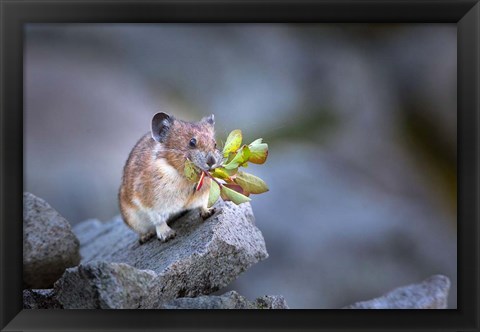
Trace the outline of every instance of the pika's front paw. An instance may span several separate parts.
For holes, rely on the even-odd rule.
[[[205,220],[211,217],[215,212],[215,208],[211,207],[213,208],[206,209],[204,210],[202,209],[200,213],[200,214],[203,220]]]
[[[155,232],[151,232],[144,234],[140,235],[139,242],[141,245],[147,242],[152,238],[155,236]]]
[[[174,230],[170,229],[169,229],[159,234],[157,234],[157,237],[160,241],[164,243],[173,238],[176,236],[176,232]]]

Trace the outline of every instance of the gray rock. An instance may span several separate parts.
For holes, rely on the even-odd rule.
[[[162,306],[162,309],[288,309],[285,299],[281,296],[264,296],[256,299],[252,302],[249,301],[244,297],[240,295],[235,291],[231,291],[219,296],[201,296],[194,298],[178,298]]]
[[[26,288],[50,288],[57,279],[62,275],[66,268],[74,266],[80,262],[79,245],[79,241],[73,233],[69,223],[55,210],[46,202],[30,193],[24,192],[23,220],[23,280]]]
[[[23,291],[23,309],[62,309],[62,305],[58,301],[56,298],[55,293],[53,289],[28,289]]]
[[[139,270],[126,264],[120,263],[93,262],[92,263],[68,269],[62,277],[56,282],[54,287],[58,301],[67,309],[137,309],[144,302],[144,298],[148,297],[154,285],[154,281],[157,276],[153,271],[143,270]]]
[[[450,285],[450,281],[446,276],[440,275],[434,275],[420,283],[398,288],[381,297],[367,301],[359,302],[344,308],[345,309],[447,309],[447,301]]]
[[[177,237],[164,244],[154,238],[141,246],[138,242],[138,235],[129,229],[119,217],[105,223],[93,219],[77,225],[74,230],[80,240],[82,260],[81,266],[69,269],[55,285],[59,300],[65,307],[92,308],[157,308],[164,302],[180,297],[192,297],[211,293],[227,285],[250,266],[268,257],[263,237],[260,231],[254,224],[254,217],[250,204],[246,203],[238,206],[230,202],[218,202],[215,214],[206,221],[202,221],[197,210],[189,212],[182,217],[172,222],[171,226],[177,233]],[[134,291],[136,296],[126,299]]]
[[[254,307],[260,309],[289,309],[289,308],[284,297],[280,295],[268,295],[260,297],[259,297],[255,299],[254,303]]]

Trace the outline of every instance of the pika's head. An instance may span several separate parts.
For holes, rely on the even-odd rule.
[[[156,113],[152,119],[151,126],[151,130],[152,138],[157,142],[163,145],[164,156],[170,164],[182,172],[187,159],[191,160],[198,168],[206,171],[215,168],[221,161],[222,157],[215,140],[214,126],[215,122],[213,114],[200,120],[199,122],[188,122],[176,119],[172,116],[165,113]]]

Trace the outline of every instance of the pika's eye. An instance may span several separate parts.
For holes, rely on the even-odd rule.
[[[192,138],[189,143],[189,146],[193,148],[196,147],[197,141],[195,138]]]
[[[214,148],[216,149],[217,148],[217,144],[214,140]]]

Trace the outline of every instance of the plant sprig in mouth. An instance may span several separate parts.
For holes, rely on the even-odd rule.
[[[252,194],[260,194],[268,191],[269,189],[266,183],[258,177],[248,173],[239,170],[240,167],[248,167],[248,163],[260,164],[264,164],[268,156],[268,144],[263,142],[262,137],[247,145],[242,145],[242,133],[240,129],[235,129],[228,136],[222,151],[223,157],[221,164],[214,168],[207,171],[198,169],[189,159],[185,164],[184,175],[191,181],[197,183],[196,188],[197,191],[201,189],[206,176],[211,179],[211,183],[208,203],[208,207],[213,206],[220,196],[225,201],[231,201],[238,205],[251,200],[249,196]]]

